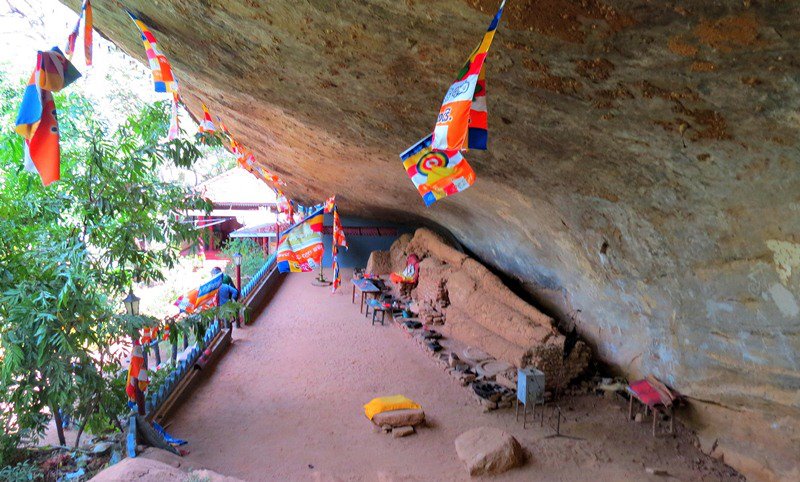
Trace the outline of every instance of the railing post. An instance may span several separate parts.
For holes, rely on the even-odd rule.
[[[157,367],[158,366],[160,366],[162,361],[161,362],[160,346],[158,341],[156,340],[154,343],[154,353]]]

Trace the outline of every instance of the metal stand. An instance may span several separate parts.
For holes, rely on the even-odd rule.
[[[323,271],[322,263],[320,263],[320,268],[318,276],[313,282],[312,280],[312,285],[315,286],[322,287],[329,286],[333,283],[332,282],[325,279]]]

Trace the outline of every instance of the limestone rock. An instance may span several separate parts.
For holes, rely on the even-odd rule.
[[[415,426],[424,423],[425,419],[425,412],[421,409],[403,409],[401,410],[394,410],[380,413],[373,416],[372,422],[377,425],[384,427],[385,426],[393,427],[410,426]]]
[[[461,434],[455,441],[455,446],[459,459],[465,464],[467,471],[471,476],[499,474],[523,464],[525,456],[524,451],[515,438],[506,432],[499,429],[488,427],[480,427]]]
[[[389,251],[373,251],[370,255],[366,267],[366,272],[377,275],[384,275],[393,272],[390,253]]]

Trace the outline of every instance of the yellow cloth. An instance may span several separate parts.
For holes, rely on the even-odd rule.
[[[419,409],[422,407],[412,400],[402,395],[395,395],[391,396],[375,398],[365,405],[364,404],[365,414],[371,421],[375,415],[384,412],[405,409]]]

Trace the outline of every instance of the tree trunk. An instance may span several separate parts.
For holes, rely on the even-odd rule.
[[[74,445],[76,448],[79,447],[79,443],[89,417],[93,414],[96,409],[97,405],[97,399],[94,399],[90,408],[84,415],[81,421],[75,441]]]
[[[66,446],[66,441],[63,428],[62,422],[62,418],[58,408],[53,406],[51,409],[56,426],[60,446]]]

